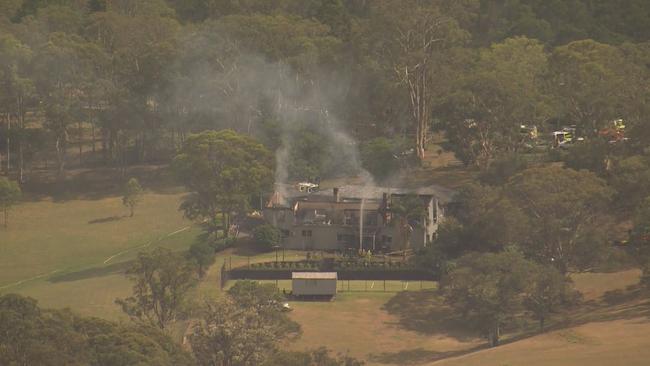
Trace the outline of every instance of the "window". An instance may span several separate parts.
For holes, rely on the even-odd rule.
[[[355,242],[355,237],[354,235],[346,234],[337,234],[337,241],[342,243],[349,244]]]
[[[364,224],[368,226],[376,226],[377,224],[377,212],[375,211],[370,211],[372,212],[368,212],[365,216]]]
[[[352,216],[351,214],[346,212],[344,215],[344,225],[351,225],[352,223]]]
[[[392,237],[390,236],[385,236],[384,234],[383,239],[382,237],[384,243],[389,244],[392,242]]]
[[[302,230],[302,236],[305,237],[311,237],[312,235],[312,230]]]
[[[289,237],[291,233],[290,232],[289,230],[282,229],[281,232],[282,237],[285,238]]]

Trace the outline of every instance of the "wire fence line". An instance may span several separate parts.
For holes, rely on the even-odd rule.
[[[387,280],[337,280],[337,293],[343,293],[366,292],[378,292],[395,293],[405,291],[409,291],[432,290],[437,288],[437,282],[433,281],[409,281]],[[268,283],[275,284],[280,292],[290,293],[292,289],[292,280],[256,280],[256,282],[263,283]],[[235,280],[227,281],[222,281],[224,287],[228,285],[228,282],[234,282]]]

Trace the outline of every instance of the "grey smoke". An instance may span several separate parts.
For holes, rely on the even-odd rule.
[[[208,32],[198,36],[187,50],[186,60],[176,82],[176,93],[171,107],[179,113],[179,120],[191,124],[185,128],[192,132],[198,132],[207,128],[232,128],[239,132],[257,136],[263,133],[257,122],[261,114],[260,106],[262,101],[271,102],[273,114],[279,125],[279,147],[275,150],[276,164],[275,183],[290,183],[289,165],[296,131],[311,124],[317,127],[312,132],[317,133],[337,161],[331,162],[335,166],[344,167],[359,175],[363,185],[374,185],[372,178],[362,167],[357,141],[345,130],[345,124],[340,121],[343,101],[349,88],[349,82],[344,76],[333,77],[332,73],[313,70],[308,73],[312,76],[306,79],[285,63],[267,61],[264,57],[243,52],[237,46],[237,42]],[[204,53],[206,49],[214,49],[214,42],[218,42],[223,51],[217,55]]]

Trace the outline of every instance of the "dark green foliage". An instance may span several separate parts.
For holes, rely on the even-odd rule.
[[[422,269],[429,271],[433,274],[434,278],[438,278],[447,273],[449,264],[446,255],[436,242],[429,245],[420,251],[415,258],[416,267]]]
[[[435,244],[451,259],[470,251],[487,252],[498,252],[515,245],[529,258],[545,265],[552,264],[562,272],[591,269],[607,257],[610,238],[611,219],[606,214],[614,191],[592,172],[550,166],[529,168],[513,176],[505,186],[483,186],[471,184],[460,190],[453,205],[453,217],[442,223]]]
[[[9,212],[10,208],[16,204],[20,200],[22,193],[20,187],[16,182],[8,180],[8,179],[0,176],[0,209],[4,214],[4,227],[8,227],[8,222]]]
[[[620,160],[614,163],[611,172],[611,184],[617,192],[615,202],[616,206],[632,210],[636,209],[639,204],[643,202],[646,197],[650,196],[650,160],[648,156],[640,155],[634,155]]]
[[[259,284],[258,282],[245,280],[246,281],[237,281],[227,292],[230,297],[239,305],[243,307],[251,307],[256,308],[264,306],[269,306],[273,309],[280,311],[281,302],[283,299],[276,286],[272,284]]]
[[[497,254],[469,254],[461,258],[453,269],[441,280],[441,287],[447,300],[468,322],[472,323],[481,334],[487,338],[491,346],[497,346],[499,342],[500,328],[515,316],[522,306],[522,294],[526,293],[533,280],[532,263],[524,259],[522,255],[516,252],[510,251]]]
[[[585,169],[593,172],[603,177],[607,172],[608,166],[611,161],[610,155],[611,147],[609,143],[603,139],[593,139],[574,145],[567,154],[563,155],[563,159],[568,167],[578,170]]]
[[[300,352],[280,351],[269,358],[262,366],[362,366],[364,363],[348,356],[340,356],[336,358],[332,357],[327,349],[321,348],[316,350],[308,352]]]
[[[579,293],[573,289],[572,282],[570,278],[562,274],[553,267],[537,265],[533,269],[533,284],[529,288],[525,296],[524,304],[527,310],[531,312],[534,318],[539,321],[540,331],[543,331],[546,320],[554,313],[559,312],[561,309],[576,303],[579,299]]]
[[[191,357],[167,335],[153,328],[123,325],[95,318],[82,318],[68,311],[49,310],[39,308],[35,300],[17,295],[10,294],[0,297],[0,342],[0,365],[41,365],[45,366],[82,365],[125,366],[148,365],[173,366],[188,366],[193,365]]]
[[[266,359],[277,351],[280,342],[285,339],[291,339],[297,336],[300,331],[299,325],[291,320],[282,310],[282,305],[277,287],[270,285],[260,285],[250,280],[236,283],[228,292],[227,298],[215,304],[207,302],[201,312],[201,319],[193,328],[193,332],[189,338],[195,356],[199,365],[209,366],[213,365],[250,366],[262,364]]]
[[[505,192],[528,219],[529,227],[526,238],[521,244],[523,251],[533,258],[545,264],[552,264],[562,271],[587,269],[600,258],[608,244],[609,225],[611,221],[606,214],[613,192],[604,181],[591,172],[568,169],[555,166],[528,169],[513,177],[505,188]]]
[[[249,198],[253,195],[258,195],[269,188],[272,182],[273,161],[271,153],[262,145],[252,138],[229,130],[207,131],[200,134],[189,136],[185,142],[183,148],[173,161],[173,168],[178,178],[191,192],[181,205],[181,209],[187,218],[206,220],[210,232],[217,232],[217,214],[221,213],[223,217],[221,224],[224,237],[228,237],[231,222],[230,218],[234,214],[244,212],[249,208]]]
[[[497,185],[497,186],[505,184],[511,177],[528,167],[528,160],[521,154],[508,154],[497,159],[490,164],[489,168],[482,172],[479,178],[482,183],[490,185]]]
[[[364,142],[361,146],[361,160],[364,168],[372,174],[376,180],[380,182],[390,178],[391,174],[397,174],[400,167],[401,163],[406,164],[409,157],[405,155],[400,154],[406,150],[406,144],[396,140],[392,140],[384,137],[380,137]]]
[[[106,11],[106,0],[89,0],[88,3],[88,8],[90,12],[99,12]]]
[[[412,229],[425,226],[427,220],[430,220],[426,215],[425,204],[419,196],[413,194],[399,197],[393,197],[391,202],[392,224],[396,229],[399,238],[396,239],[397,248],[406,249],[410,247],[410,241]]]
[[[503,194],[501,188],[497,187],[474,185],[468,185],[459,192],[455,199],[455,217],[442,223],[435,243],[440,247],[443,252],[451,258],[455,258],[468,251],[495,252],[502,250],[508,246],[521,245],[529,235],[529,226],[528,219],[522,210],[507,196]]]
[[[253,231],[253,236],[256,242],[259,246],[265,250],[271,250],[277,246],[281,243],[282,236],[280,230],[273,226],[268,224],[264,224],[256,227]]]
[[[203,278],[207,269],[215,262],[215,257],[216,251],[214,246],[209,241],[205,240],[196,240],[190,247],[188,251],[187,256],[188,260],[196,267],[197,273],[199,278]]]
[[[524,148],[527,142],[520,134],[521,123],[540,125],[554,113],[544,86],[544,80],[548,71],[548,56],[542,44],[535,40],[522,37],[515,37],[481,50],[473,61],[468,62],[467,69],[458,80],[448,98],[446,103],[449,114],[445,127],[453,150],[465,164],[475,165],[482,169],[488,168],[493,160],[501,155],[514,153]]]
[[[650,261],[650,195],[640,202],[633,219],[633,227],[630,233],[630,237],[628,249],[633,257],[637,260],[638,264],[643,267],[645,272],[649,269]],[[649,271],[646,275],[646,276],[650,273]]]
[[[525,259],[522,254],[512,249],[503,252],[482,254],[472,252],[460,258],[441,281],[441,287],[448,303],[461,313],[464,319],[484,335],[488,340],[491,347],[499,345],[500,329],[518,316],[523,309],[528,310],[535,319],[539,321],[541,330],[550,315],[576,302],[578,298],[570,279],[552,267],[538,264]]]
[[[123,311],[134,320],[149,326],[165,329],[182,316],[186,301],[185,297],[194,283],[193,270],[184,258],[180,255],[164,248],[158,248],[150,253],[143,252],[139,254],[137,259],[127,271],[126,274],[134,283],[132,296],[122,299],[116,299],[116,304],[120,305]]]

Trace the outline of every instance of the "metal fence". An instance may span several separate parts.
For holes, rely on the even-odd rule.
[[[405,291],[410,291],[431,290],[437,288],[437,282],[433,281],[408,281],[386,280],[337,280],[337,292],[340,293],[395,293]],[[291,280],[256,280],[260,283],[268,283],[275,284],[280,292],[290,294],[292,289]]]

